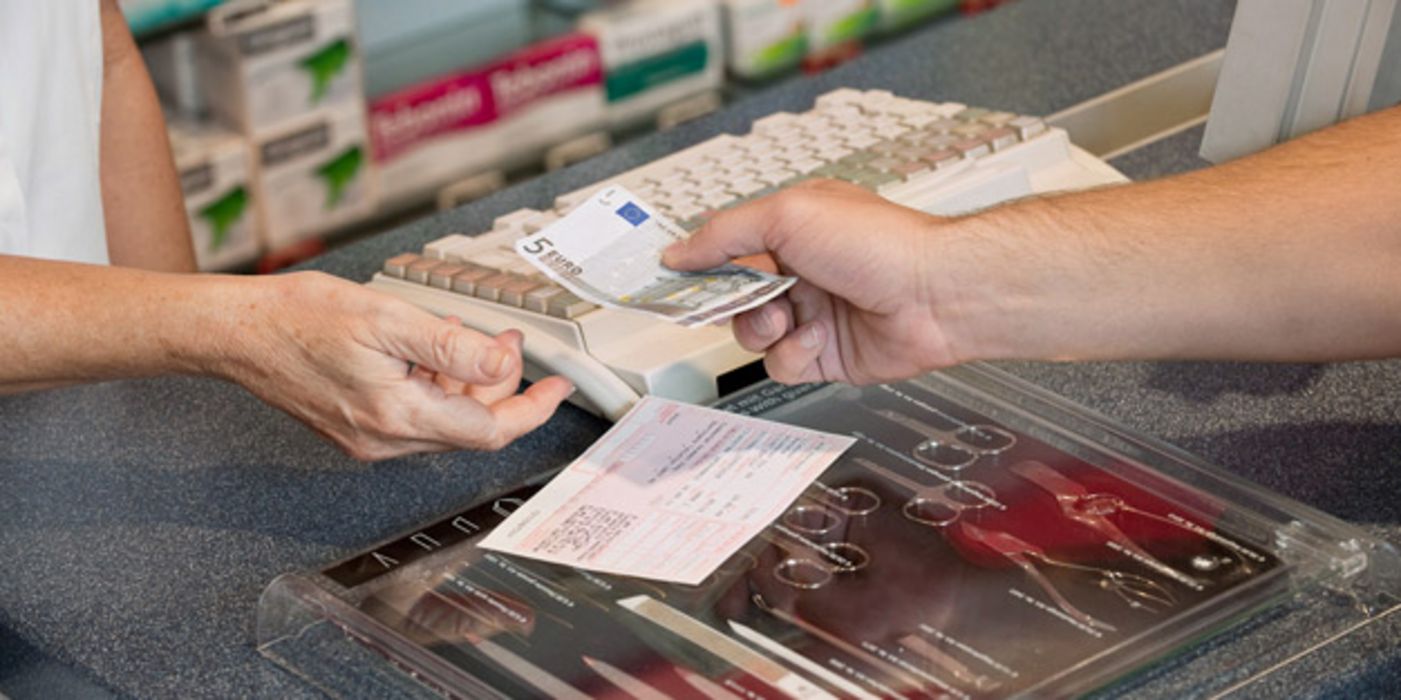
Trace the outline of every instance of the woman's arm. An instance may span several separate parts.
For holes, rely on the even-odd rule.
[[[101,181],[109,256],[114,265],[170,272],[194,272],[196,263],[178,178],[173,163],[164,118],[147,70],[115,0],[101,0],[104,60],[100,161]]]
[[[573,387],[563,378],[548,378],[517,394],[523,363],[520,333],[510,332],[491,338],[354,283],[315,273],[254,277],[160,273],[126,268],[55,262],[0,255],[0,394],[77,383],[174,373],[211,376],[234,381],[361,459],[380,459],[408,453],[464,448],[495,449],[545,422]]]

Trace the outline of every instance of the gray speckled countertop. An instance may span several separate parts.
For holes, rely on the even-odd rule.
[[[546,427],[498,454],[462,453],[400,460],[369,466],[355,464],[285,417],[231,386],[203,380],[170,377],[0,398],[0,678],[0,692],[14,696],[315,697],[310,687],[261,658],[252,647],[255,606],[261,589],[278,573],[315,567],[571,458],[603,431],[603,422],[567,407]],[[805,110],[815,96],[835,86],[884,87],[912,97],[959,101],[1029,113],[1050,113],[1224,45],[1233,4],[1222,0],[1021,0],[993,13],[922,29],[829,74],[763,91],[710,118],[638,142],[565,171],[525,183],[472,206],[395,230],[317,260],[310,266],[357,280],[366,280],[383,259],[452,231],[484,231],[495,216],[522,206],[545,206],[555,195],[633,167],[722,131],[742,132],[753,119],[778,109]],[[1135,428],[1191,450],[1238,474],[1396,540],[1401,513],[1401,361],[1317,366],[1174,364],[1014,365],[1010,370]],[[1248,689],[1246,695],[1359,697],[1401,687],[1397,624],[1373,624]],[[1269,642],[1259,630],[1234,634],[1153,669],[1118,693],[1164,696],[1184,677],[1222,673],[1235,648]],[[1194,154],[1199,132],[1189,132],[1119,160],[1116,165],[1136,179],[1201,167]]]

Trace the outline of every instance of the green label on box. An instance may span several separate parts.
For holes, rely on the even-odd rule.
[[[358,146],[353,146],[332,160],[324,164],[316,170],[317,175],[322,178],[327,187],[327,198],[325,206],[326,211],[333,210],[342,203],[346,189],[356,178],[360,172],[364,157],[363,150]]]
[[[795,34],[773,44],[754,54],[749,62],[750,70],[750,77],[762,78],[784,71],[799,64],[807,52],[808,42],[806,34]]]
[[[885,14],[883,22],[886,29],[902,29],[914,23],[922,21],[935,15],[954,11],[958,5],[958,0],[885,0]]]
[[[209,253],[218,252],[227,241],[228,231],[243,218],[249,202],[247,190],[240,185],[199,211],[199,216],[209,224],[211,231]]]
[[[822,38],[825,45],[834,45],[863,38],[871,32],[878,23],[880,15],[878,8],[870,7],[853,13],[832,24]]]
[[[710,48],[707,42],[701,40],[683,46],[669,52],[648,57],[615,68],[605,78],[606,95],[609,102],[618,102],[664,84],[703,73],[710,61]]]
[[[333,80],[345,73],[351,62],[353,52],[349,41],[342,39],[329,44],[301,61],[299,65],[312,78],[313,90],[309,104],[316,105],[323,100]]]

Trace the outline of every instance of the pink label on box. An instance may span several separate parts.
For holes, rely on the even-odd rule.
[[[475,129],[521,110],[542,99],[568,91],[600,85],[604,76],[596,40],[589,35],[573,34],[541,42],[518,51],[484,67],[450,75],[408,88],[376,100],[370,107],[370,124],[375,157],[378,162],[388,161],[419,144],[444,134]]]

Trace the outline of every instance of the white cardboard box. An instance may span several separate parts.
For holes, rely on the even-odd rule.
[[[741,79],[763,79],[797,67],[806,54],[807,46],[806,20],[802,0],[725,0],[725,32],[728,49],[728,65],[732,73]],[[806,0],[810,2],[821,2],[825,0]]]
[[[367,216],[374,211],[376,190],[363,111],[356,106],[312,115],[255,139],[252,144],[258,164],[255,192],[265,244],[272,251],[309,239]]]
[[[171,145],[184,196],[184,200],[199,268],[206,271],[224,270],[253,262],[261,252],[257,215],[253,200],[249,149],[246,140],[238,134],[210,125],[174,120],[168,125]]]
[[[575,136],[602,128],[606,119],[601,63],[595,38],[577,33],[538,42],[489,64],[448,75],[377,99],[370,107],[370,125],[384,202],[389,206],[427,197],[454,181],[492,170],[513,167],[539,158],[545,149]]]
[[[246,134],[257,135],[317,111],[363,107],[364,101],[352,3],[348,0],[237,0],[210,11],[206,29],[200,33],[197,54],[198,70],[210,109],[222,122]]]
[[[641,0],[612,9],[589,13],[580,20],[579,30],[597,39],[603,63],[605,92],[609,124],[615,128],[637,124],[653,117],[658,110],[683,99],[722,87],[724,75],[724,48],[718,0]]]

